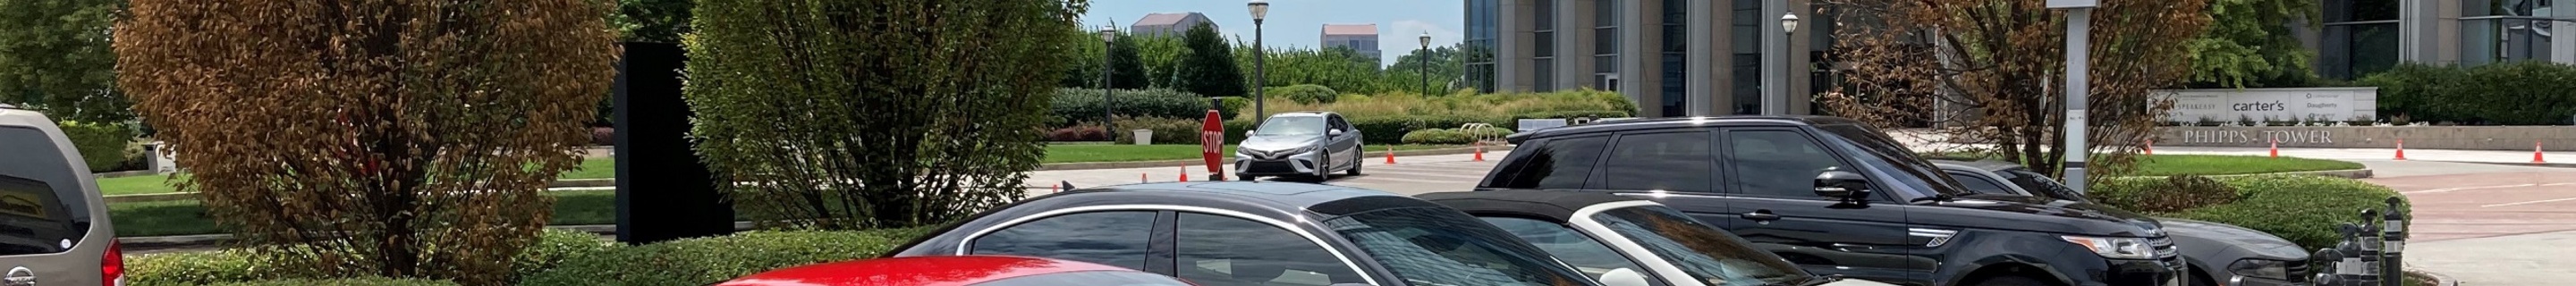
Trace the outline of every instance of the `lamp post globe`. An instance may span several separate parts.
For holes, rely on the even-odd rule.
[[[1785,32],[1790,33],[1795,33],[1800,24],[1799,17],[1793,12],[1785,13],[1781,18],[1781,24]]]
[[[1117,31],[1114,26],[1104,26],[1096,32],[1102,41],[1107,42],[1113,42],[1117,36]]]
[[[1264,18],[1269,7],[1269,2],[1262,0],[1251,0],[1247,2],[1247,7],[1254,20],[1258,21]]]

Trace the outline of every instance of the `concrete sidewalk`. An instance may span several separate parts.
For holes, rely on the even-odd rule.
[[[2534,153],[2530,151],[2448,150],[2409,149],[2405,151],[2407,160],[2422,161],[2522,164],[2531,164]],[[2326,148],[2281,148],[2279,156],[2339,160],[2392,160],[2396,158],[2396,149],[2382,148],[2360,148],[2348,149]],[[2271,150],[2267,148],[2223,147],[2158,147],[2153,150],[2157,154],[2193,154],[2267,156]],[[2546,152],[2543,156],[2548,162],[2563,163],[2576,163],[2576,152]]]

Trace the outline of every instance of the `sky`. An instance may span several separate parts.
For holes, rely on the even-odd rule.
[[[1426,31],[1432,35],[1431,47],[1455,45],[1463,35],[1464,15],[1464,1],[1446,0],[1269,0],[1271,8],[1262,26],[1264,45],[1273,48],[1301,47],[1310,49],[1319,45],[1323,24],[1352,24],[1373,23],[1379,26],[1381,65],[1390,64],[1399,57],[1421,46],[1416,38]],[[1126,30],[1129,24],[1151,13],[1184,12],[1199,12],[1209,18],[1229,40],[1238,37],[1250,43],[1254,29],[1245,0],[1094,0],[1082,20],[1086,27],[1100,28],[1114,20],[1119,29]]]

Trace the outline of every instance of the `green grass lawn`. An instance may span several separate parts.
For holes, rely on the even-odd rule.
[[[1058,144],[1047,146],[1043,163],[1104,162],[1152,161],[1193,159],[1200,158],[1200,145],[1121,145],[1099,144]],[[1461,147],[1453,145],[1392,145],[1394,150],[1412,150],[1450,148]],[[1385,145],[1371,145],[1367,151],[1373,154],[1385,152],[1389,146]],[[1224,146],[1223,156],[1232,156],[1235,146]]]
[[[2198,175],[2226,175],[2308,171],[2365,169],[2362,164],[2353,162],[2332,160],[2285,157],[2275,158],[2263,156],[2185,155],[2150,155],[2140,161],[2137,175],[2145,176]]]
[[[117,236],[124,237],[208,234],[224,233],[206,214],[205,210],[196,200],[176,201],[118,203],[109,205]],[[545,193],[557,199],[550,225],[564,225],[613,224],[615,216],[614,191],[559,191]]]

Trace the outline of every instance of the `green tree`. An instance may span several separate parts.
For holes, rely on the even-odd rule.
[[[1055,41],[1064,45],[1059,57],[1063,64],[1059,86],[1070,88],[1096,88],[1100,86],[1102,67],[1106,47],[1099,42],[1096,30],[1077,28],[1058,36]]]
[[[919,226],[949,221],[1025,197],[1022,181],[1042,158],[1041,129],[1051,97],[1061,82],[1069,37],[1028,37],[1028,31],[1072,31],[1088,2],[1080,0],[1002,0],[980,1],[916,0],[830,1],[789,0],[706,0],[698,4],[687,69],[692,76],[684,94],[695,116],[692,134],[699,154],[720,181],[717,187],[764,225],[837,229]]]
[[[179,189],[196,192],[210,215],[243,243],[264,246],[249,248],[284,269],[328,276],[371,275],[452,280],[468,285],[505,285],[512,276],[512,257],[534,241],[551,214],[552,199],[539,194],[560,172],[577,168],[588,137],[581,125],[592,118],[592,104],[607,93],[615,75],[616,36],[604,21],[608,6],[592,0],[396,0],[362,1],[263,0],[136,0],[113,34],[119,85],[135,97],[135,111],[177,152],[177,164],[191,173],[177,180]]]
[[[2320,18],[2320,6],[2316,0],[2207,0],[2211,21],[2201,33],[2189,41],[2192,74],[2188,85],[2198,88],[2222,88],[2299,87],[2313,85],[2316,79],[2311,66],[2316,55],[2304,47],[2292,29],[2292,23],[2314,27]]]
[[[1189,52],[1176,63],[1175,83],[1182,90],[1213,97],[1244,96],[1248,93],[1244,71],[1237,64],[1235,54],[1227,44],[1210,25],[1203,24],[1191,28],[1182,39]]]
[[[1141,37],[1135,37],[1131,34],[1121,33],[1110,46],[1109,57],[1112,82],[1111,87],[1117,89],[1142,89],[1150,87],[1150,81],[1151,77],[1146,71],[1138,42]]]
[[[116,86],[115,55],[111,49],[109,30],[118,11],[127,3],[123,0],[0,0],[0,103],[11,103],[47,111],[58,118],[115,124],[132,118],[131,103]]]
[[[682,35],[690,32],[691,10],[696,0],[615,0],[618,5],[615,13],[611,15],[610,24],[620,32],[620,39],[624,41],[662,43],[679,43]]]
[[[1386,68],[1388,85],[1395,86],[1394,89],[1412,92],[1420,92],[1426,82],[1434,94],[1445,94],[1447,90],[1454,89],[1461,79],[1464,62],[1459,53],[1459,47],[1454,46],[1412,51],[1398,58],[1396,62]],[[1425,74],[1429,77],[1426,81]]]

